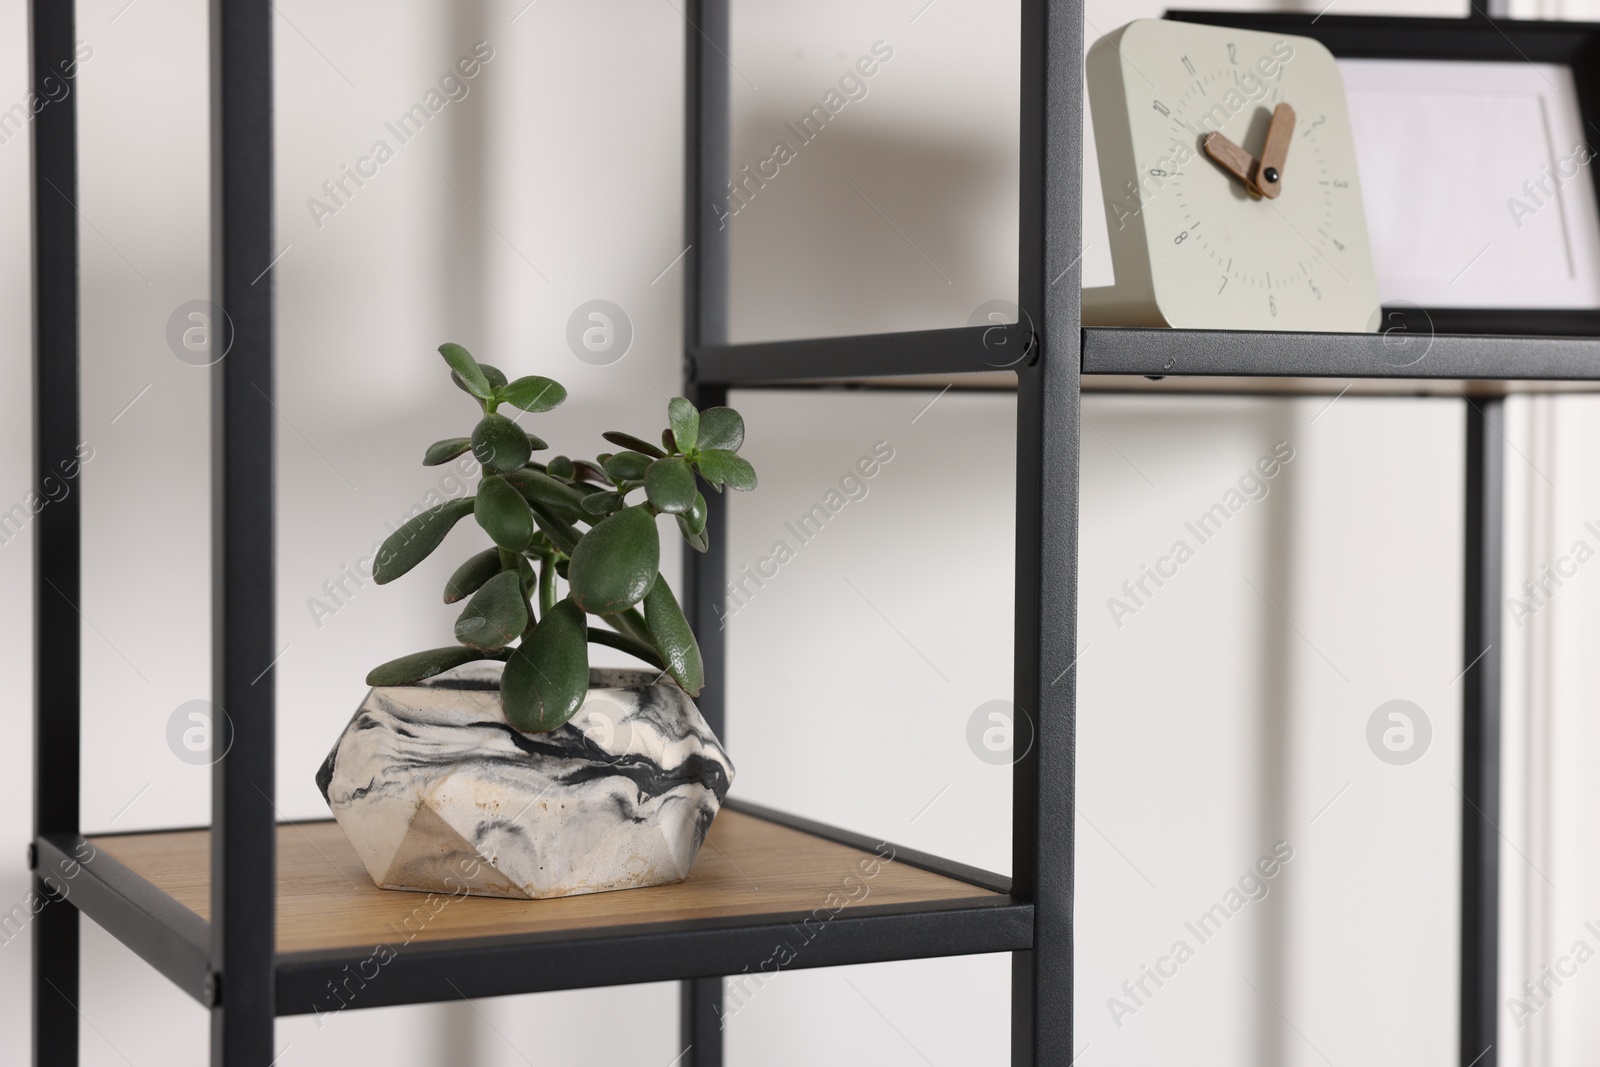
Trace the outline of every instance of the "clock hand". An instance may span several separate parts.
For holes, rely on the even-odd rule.
[[[1241,183],[1254,195],[1260,195],[1253,182],[1253,174],[1256,168],[1256,161],[1251,155],[1219,132],[1211,132],[1203,139],[1202,146],[1207,155]]]
[[[1275,108],[1265,137],[1260,164],[1253,176],[1252,185],[1259,194],[1270,199],[1276,199],[1281,191],[1282,175],[1296,121],[1294,110],[1286,103],[1280,103]]]

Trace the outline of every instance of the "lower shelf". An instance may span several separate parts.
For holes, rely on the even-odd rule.
[[[887,845],[856,847],[782,818],[727,807],[716,819],[688,881],[674,885],[539,901],[520,901],[385,891],[375,887],[335,823],[283,823],[278,830],[278,1014],[326,1013],[340,1009],[593,986],[752,973],[887,960],[1028,949],[1032,942],[1032,906],[984,885],[915,865],[925,859]],[[103,891],[73,894],[80,908],[192,992],[197,984],[150,948],[164,933],[193,947],[209,913],[209,830],[187,830],[92,837],[97,858],[83,865]]]

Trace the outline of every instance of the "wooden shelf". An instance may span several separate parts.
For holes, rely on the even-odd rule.
[[[793,956],[782,969],[1028,948],[1032,938],[1032,906],[1013,899],[994,876],[885,845],[878,851],[864,839],[757,809],[727,807],[718,815],[688,880],[677,885],[532,901],[390,891],[376,888],[337,825],[330,821],[280,824],[277,834],[278,1013],[295,1014],[331,1011],[327,990],[354,972],[384,975],[364,983],[356,1002],[368,1006],[758,971],[785,944]],[[83,901],[84,911],[140,952],[140,923],[186,928],[188,943],[199,941],[210,910],[211,831],[196,829],[90,837],[100,856],[87,865],[110,889]],[[119,902],[144,902],[138,922]]]
[[[411,893],[377,889],[338,826],[330,821],[280,825],[278,832],[277,948],[280,954],[369,946],[407,936],[417,943],[469,938],[614,930],[647,923],[801,914],[820,906],[832,893],[844,899],[858,883],[868,890],[862,902],[903,906],[930,906],[1005,900],[1004,895],[900,863],[885,863],[868,879],[857,865],[872,858],[856,849],[729,809],[718,815],[689,879],[676,885],[531,901]],[[95,838],[90,841],[205,920],[209,915],[210,831],[193,830]],[[413,918],[420,907],[429,920],[419,925]],[[430,916],[430,898],[440,909]]]

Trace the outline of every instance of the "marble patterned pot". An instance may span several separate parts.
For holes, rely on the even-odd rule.
[[[356,711],[316,777],[331,811],[376,884],[383,888],[530,899],[609,891],[682,881],[688,873],[734,776],[732,764],[689,696],[669,680],[655,684],[655,672],[593,669],[589,696],[572,721],[546,734],[523,734],[506,723],[499,694],[500,662],[480,662],[459,667],[418,685],[374,688]]]

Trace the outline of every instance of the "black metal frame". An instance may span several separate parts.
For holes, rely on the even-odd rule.
[[[1083,370],[1085,375],[1130,375],[1204,378],[1213,377],[1380,379],[1397,384],[1418,380],[1509,380],[1548,383],[1600,379],[1600,338],[1578,337],[1451,335],[1428,332],[1427,322],[1414,315],[1405,332],[1370,334],[1335,334],[1094,328],[1083,330]]]
[[[1493,398],[1466,404],[1466,519],[1463,621],[1463,661],[1469,665],[1463,679],[1461,910],[1459,1049],[1461,1064],[1494,1067],[1498,1060],[1500,850],[1501,770],[1501,635],[1504,498],[1504,399]]]
[[[811,912],[799,911],[765,915],[753,920],[708,920],[660,923],[588,932],[418,942],[403,947],[382,966],[382,978],[356,991],[351,1006],[363,1008],[568,989],[688,979],[686,986],[705,982],[721,991],[718,976],[756,970]],[[1032,943],[1033,907],[1008,898],[991,896],[908,908],[897,906],[853,906],[830,920],[824,933],[805,945],[785,970],[1015,950]],[[276,962],[277,1015],[326,1013],[340,1004],[330,993],[373,958],[372,946],[358,948],[282,954]],[[686,1005],[716,1021],[710,1005],[689,996]],[[714,1040],[696,1047],[684,1063],[721,1044]]]
[[[56,474],[56,463],[75,455],[79,443],[78,382],[79,325],[76,126],[76,94],[69,94],[41,110],[33,122],[34,388],[34,475],[39,486]],[[80,817],[80,698],[81,650],[76,606],[81,598],[81,496],[73,492],[40,512],[34,526],[34,634],[60,634],[60,640],[35,641],[35,680],[33,822],[36,842],[52,834],[77,833]],[[77,1063],[78,1048],[79,910],[55,902],[38,913],[33,935],[33,1052],[36,1063]],[[30,4],[31,68],[34,73],[56,70],[58,63],[75,55],[73,4]],[[34,892],[45,898],[56,895],[44,878],[67,873],[36,845],[29,852]]]
[[[1072,1047],[1076,590],[1080,405],[1085,381],[1151,377],[1260,382],[1271,392],[1290,379],[1352,378],[1408,393],[1420,381],[1600,383],[1600,342],[1581,315],[1558,320],[1582,336],[1533,338],[1526,316],[1489,312],[1444,323],[1509,337],[1459,336],[1411,325],[1424,353],[1372,336],[1081,329],[1078,284],[1057,285],[1079,259],[1083,22],[1078,0],[1022,0],[1018,324],[996,334],[981,327],[735,346],[726,340],[728,251],[714,208],[728,174],[728,0],[688,0],[685,367],[687,393],[702,405],[722,402],[730,389],[1012,373],[1018,394],[1014,702],[1035,723],[1035,743],[1014,767],[1012,878],[901,850],[900,859],[974,885],[972,899],[852,910],[794,965],[819,966],[983,952],[1012,952],[1012,1063],[1069,1067]],[[212,1063],[267,1067],[275,1016],[307,1012],[355,959],[350,950],[275,954],[273,478],[272,121],[270,0],[212,0],[215,300],[232,319],[233,348],[213,371],[215,629],[217,741],[228,753],[213,768],[211,922],[203,921],[79,835],[80,510],[76,493],[46,508],[35,520],[35,626],[53,640],[36,643],[34,842],[30,854],[37,892],[50,894],[52,872],[75,872],[71,896],[43,908],[34,924],[34,1063],[54,1067],[77,1063],[78,913],[85,912],[212,1011]],[[652,980],[683,979],[683,1025],[694,1067],[721,1067],[720,977],[764,957],[787,914],[545,936],[416,944],[393,958],[360,1007]],[[1503,402],[1468,400],[1466,578],[1461,1063],[1493,1067],[1497,965],[1499,716]],[[51,102],[34,120],[35,469],[41,481],[79,442],[75,96]],[[1544,57],[1596,55],[1597,27],[1445,20],[1182,15],[1316,36],[1351,55],[1461,55],[1459,41],[1490,53],[1507,34]],[[726,645],[719,615],[728,559],[719,548],[686,556],[686,608],[701,637],[710,684],[701,710],[726,738]],[[73,53],[73,5],[31,0],[32,63],[36,75]],[[869,839],[745,804],[748,814],[861,848]],[[1600,65],[1587,65],[1585,107],[1596,98]]]
[[[274,366],[273,181],[272,3],[268,0],[211,0],[213,300],[231,323],[231,347],[213,369],[213,626],[214,744],[225,755],[213,763],[210,930],[211,972],[203,992],[211,1007],[211,1051],[214,1064],[272,1061],[275,997],[276,864],[275,595]],[[229,332],[217,323],[217,343],[222,345]]]
[[[1078,4],[1023,0],[1020,63],[1019,305],[1029,311],[1020,324],[1001,328],[973,328],[737,345],[726,342],[728,248],[716,208],[729,174],[728,0],[697,0],[689,5],[688,76],[686,239],[691,248],[685,297],[686,386],[697,400],[722,399],[731,387],[802,384],[838,378],[1014,372],[1019,388],[1017,548],[1014,703],[1035,722],[1036,743],[1013,767],[1013,898],[1032,905],[1032,935],[1027,948],[1013,951],[1011,1032],[1014,1064],[1067,1064],[1072,1060],[1072,1014],[1049,1006],[1072,1004],[1071,956],[1075,687],[1070,676],[1075,657],[1079,402],[1079,285],[1051,286],[1079,260],[1083,21]],[[720,982],[685,982],[683,1016],[693,1067],[721,1067],[721,1032],[711,1028],[722,993]],[[718,617],[727,562],[685,553],[691,601],[706,623]],[[708,692],[723,678],[725,656],[719,628],[714,655],[708,654]],[[796,819],[785,822],[853,843],[862,841]],[[964,877],[997,886],[1006,882],[969,869]],[[1055,359],[1047,358],[1048,338],[1058,338]],[[948,874],[949,862],[920,857]]]

